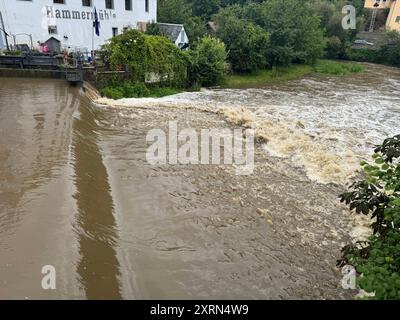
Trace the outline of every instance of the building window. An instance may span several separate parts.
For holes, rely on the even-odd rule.
[[[132,0],[125,0],[125,9],[128,11],[132,11]]]
[[[399,23],[400,23],[400,16],[397,16],[396,18],[396,22]]]
[[[145,12],[149,12],[149,0],[145,0]]]
[[[112,27],[112,36],[114,37],[118,35],[118,28],[114,27],[113,29]]]
[[[55,34],[59,33],[57,31],[57,26],[53,26],[55,25],[51,26],[48,26],[48,33],[51,34]]]
[[[92,0],[82,0],[82,6],[89,7],[93,6],[92,5]]]
[[[114,9],[114,1],[112,0],[105,0],[105,5],[106,9]]]
[[[58,4],[65,4],[65,0],[53,0],[53,3]]]

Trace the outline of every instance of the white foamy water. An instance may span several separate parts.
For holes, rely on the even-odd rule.
[[[263,88],[219,90],[205,90],[201,92],[185,93],[158,99],[123,99],[116,101],[100,98],[99,103],[122,107],[161,107],[196,108],[212,112],[222,113],[228,121],[238,125],[256,128],[257,135],[265,142],[266,153],[276,156],[292,158],[294,165],[303,167],[309,178],[324,183],[332,182],[345,183],[359,168],[360,160],[369,158],[375,145],[381,143],[384,138],[400,133],[400,69],[374,65],[367,65],[365,72],[345,77],[335,77],[316,75]]]

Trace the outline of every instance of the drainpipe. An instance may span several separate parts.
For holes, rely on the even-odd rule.
[[[5,30],[4,22],[3,19],[1,11],[0,12],[0,18],[1,28],[4,34],[6,44],[8,52],[9,51],[10,51],[8,40],[8,35],[6,31]]]

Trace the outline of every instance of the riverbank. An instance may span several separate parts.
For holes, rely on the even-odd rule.
[[[223,88],[238,88],[253,87],[257,87],[272,83],[291,80],[302,77],[313,72],[312,66],[306,65],[293,65],[286,67],[276,67],[270,70],[260,70],[256,72],[252,73],[238,74],[233,74],[225,76],[221,86]]]
[[[328,60],[318,60],[315,65],[295,64],[283,67],[275,67],[271,69],[262,70],[252,73],[234,74],[226,75],[222,81],[218,88],[228,89],[243,88],[255,88],[301,78],[314,73],[338,76],[345,76],[349,74],[362,72],[364,68],[361,64],[352,62]],[[158,98],[184,92],[191,92],[200,90],[195,88],[187,89],[182,88],[160,87],[147,86],[140,83],[131,83],[127,82],[117,86],[110,86],[99,90],[103,96],[114,99],[131,98]]]
[[[223,88],[243,88],[258,87],[279,82],[287,81],[296,79],[315,73],[340,76],[344,76],[353,73],[358,73],[364,70],[363,66],[359,63],[351,62],[328,60],[320,60],[314,65],[293,64],[286,67],[277,67],[267,70],[261,70],[253,73],[245,74],[236,74],[228,75],[225,77],[221,86]]]

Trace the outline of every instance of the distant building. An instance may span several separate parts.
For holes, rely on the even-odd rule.
[[[217,31],[217,26],[215,22],[213,21],[208,21],[206,25],[206,26],[208,33],[213,34],[215,34]]]
[[[31,44],[44,43],[51,38],[60,41],[61,48],[78,49],[82,51],[90,51],[92,47],[92,37],[94,41],[94,48],[97,49],[109,39],[129,28],[137,28],[140,24],[157,20],[157,0],[7,0],[0,2],[0,10],[3,18],[4,28],[9,35],[8,42],[13,46],[15,38],[16,44],[26,43]],[[96,9],[100,23],[100,36],[93,35],[94,9]],[[5,45],[5,33],[0,29],[0,47]]]
[[[53,37],[50,37],[45,43],[45,44],[48,48],[49,52],[59,53],[61,50],[61,42],[57,39]]]
[[[156,23],[159,27],[162,34],[172,41],[176,46],[182,49],[183,49],[187,48],[189,44],[189,40],[183,25],[181,24],[160,23]]]
[[[376,15],[377,10],[382,9],[388,9],[389,11],[388,18],[387,16],[386,26],[389,30],[393,30],[400,31],[400,0],[365,0],[365,8],[374,9],[375,11],[372,16],[371,26],[370,27],[370,31],[374,31],[374,26],[373,26]]]

